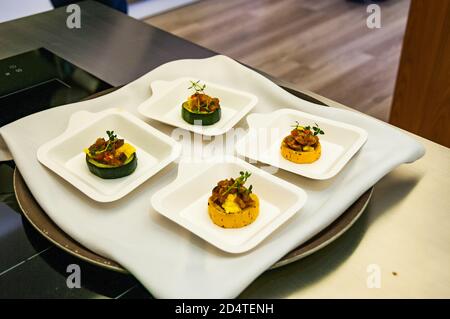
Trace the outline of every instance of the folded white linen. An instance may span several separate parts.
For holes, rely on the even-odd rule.
[[[402,163],[415,161],[424,154],[424,148],[416,140],[392,126],[360,113],[335,108],[318,106],[293,96],[259,74],[225,56],[215,56],[207,59],[173,61],[159,67],[113,93],[91,100],[62,106],[31,115],[0,128],[0,133],[33,195],[44,210],[63,230],[86,247],[118,262],[130,271],[155,297],[168,298],[224,298],[235,297],[257,277],[289,251],[307,240],[330,224],[362,194],[386,174]],[[278,176],[305,189],[308,195],[308,201],[305,207],[255,249],[245,254],[234,255],[222,252],[154,211],[150,204],[151,195],[160,187],[174,180],[177,172],[176,165],[172,165],[153,177],[121,200],[111,203],[98,203],[93,201],[37,161],[36,153],[39,146],[61,134],[66,128],[71,114],[81,110],[95,112],[114,107],[121,107],[137,115],[137,106],[151,96],[150,83],[155,80],[173,80],[183,76],[191,76],[253,93],[260,99],[252,112],[269,112],[281,107],[297,109],[331,119],[356,125],[368,131],[368,141],[336,177],[323,181],[312,180],[284,171],[278,171]],[[168,134],[173,130],[167,125],[148,121],[155,127]],[[245,119],[238,124],[245,126]]]

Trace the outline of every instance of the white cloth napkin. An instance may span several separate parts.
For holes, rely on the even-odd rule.
[[[0,162],[4,161],[8,161],[13,159],[13,158],[8,149],[5,143],[1,137],[1,134],[0,136]]]
[[[263,272],[288,252],[326,227],[353,203],[357,198],[386,174],[402,163],[415,161],[424,154],[424,148],[415,140],[394,127],[365,115],[340,109],[319,106],[296,98],[259,74],[224,56],[216,56],[208,59],[174,61],[161,66],[115,92],[92,100],[66,105],[31,115],[1,128],[0,132],[34,197],[51,218],[67,233],[86,247],[118,262],[130,271],[155,297],[168,298],[222,298],[235,297]],[[105,204],[94,202],[37,161],[36,152],[39,146],[61,134],[65,129],[71,114],[82,109],[94,112],[113,107],[122,107],[135,114],[138,105],[151,96],[150,82],[156,80],[172,80],[184,76],[190,76],[247,91],[258,96],[259,101],[253,112],[269,112],[281,107],[294,108],[310,113],[359,126],[367,130],[369,137],[365,145],[336,177],[325,181],[310,180],[281,170],[277,175],[305,189],[308,195],[308,202],[304,208],[252,251],[238,255],[224,253],[158,214],[150,205],[150,199],[155,190],[175,179],[177,169],[175,164],[156,175],[120,201]],[[170,135],[171,127],[151,121],[152,125]],[[244,119],[239,125],[245,125]]]

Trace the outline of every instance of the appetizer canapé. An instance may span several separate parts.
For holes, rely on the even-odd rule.
[[[221,110],[218,98],[211,97],[204,92],[206,85],[199,84],[199,81],[191,81],[191,86],[187,89],[194,89],[195,93],[189,97],[187,101],[183,102],[181,110],[182,118],[190,124],[211,125],[219,121],[221,117]]]
[[[295,163],[303,164],[304,163],[312,163],[319,159],[321,155],[321,146],[318,135],[324,134],[324,131],[319,128],[316,123],[314,127],[308,126],[300,126],[297,121],[296,124],[290,134],[283,139],[281,146],[281,153],[284,158]]]
[[[232,178],[219,181],[216,187],[212,190],[212,194],[208,200],[208,212],[211,219],[217,225],[226,228],[240,228],[250,224],[255,221],[259,214],[259,199],[252,191],[252,184],[247,189],[244,185],[251,174],[247,172],[240,172],[240,176],[235,179]]]
[[[86,162],[90,172],[99,177],[105,179],[113,179],[127,176],[134,172],[137,166],[137,161],[136,150],[132,145],[125,143],[123,139],[118,139],[114,132],[115,131],[106,131],[108,137],[108,141],[103,138],[98,138],[89,148],[84,150],[86,154]]]

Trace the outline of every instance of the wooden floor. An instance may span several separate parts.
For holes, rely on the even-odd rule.
[[[300,88],[305,88],[359,110],[383,120],[388,119],[410,0],[389,0],[379,3],[381,7],[381,29],[369,29],[366,25],[367,5],[344,0],[205,0],[200,2],[145,20],[149,23],[208,48],[229,56],[284,80],[294,83]]]

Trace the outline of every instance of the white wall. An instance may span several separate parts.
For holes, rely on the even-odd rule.
[[[49,0],[0,0],[0,23],[41,12],[54,9]],[[199,0],[143,0],[137,1],[129,5],[129,15],[137,19],[141,19],[147,17],[184,5],[194,2]]]
[[[0,22],[4,22],[26,16],[45,11],[54,9],[49,0],[0,0]]]
[[[140,19],[154,15],[176,8],[187,4],[195,2],[200,0],[150,0],[142,1],[143,0],[136,2],[129,5],[129,15],[137,19]]]

